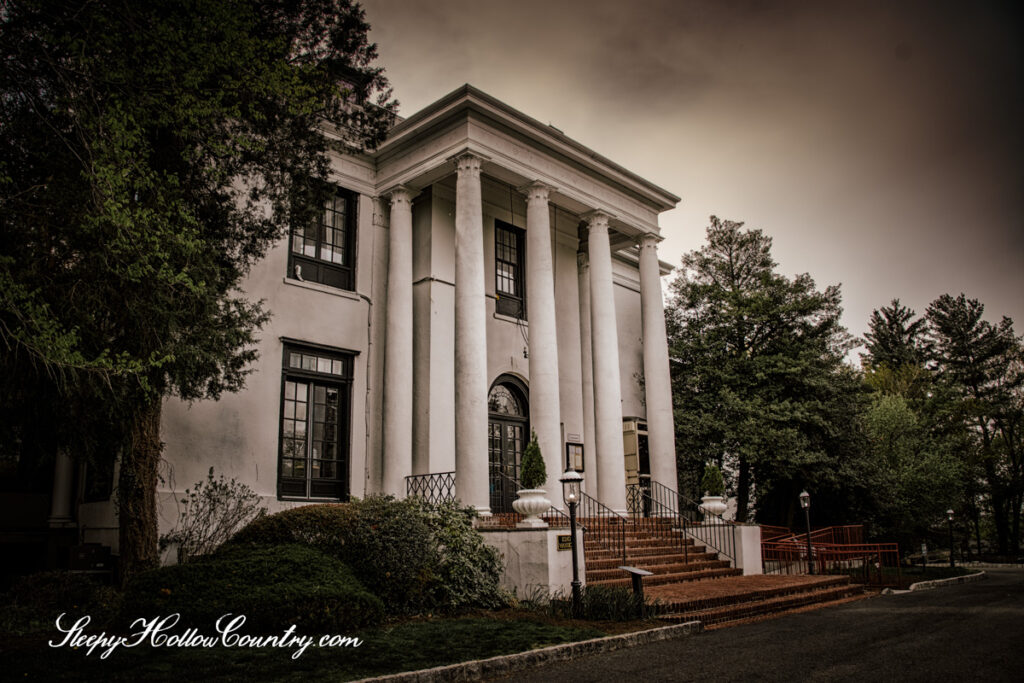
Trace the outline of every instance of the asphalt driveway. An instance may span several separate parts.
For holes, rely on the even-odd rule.
[[[923,591],[876,597],[848,604],[705,633],[677,640],[661,642],[551,665],[516,675],[514,680],[543,682],[630,681],[812,681],[1024,681],[1024,569],[987,569],[988,580]]]

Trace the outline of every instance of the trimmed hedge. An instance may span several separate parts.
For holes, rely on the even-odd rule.
[[[132,579],[126,589],[121,620],[128,623],[141,617],[150,618],[178,613],[182,615],[181,625],[211,629],[216,620],[228,613],[246,615],[245,632],[275,632],[294,624],[302,631],[338,632],[382,622],[384,610],[382,602],[366,590],[345,564],[310,547],[297,544],[223,547],[214,554],[198,558],[187,564],[170,566],[143,573]]]
[[[481,535],[472,526],[472,510],[451,504],[433,505],[416,498],[396,500],[392,497],[375,496],[344,504],[310,505],[285,511],[256,520],[240,531],[225,547],[304,543],[349,565],[357,578],[382,600],[390,613],[399,614],[473,607],[497,607],[506,601],[499,585],[501,566],[497,552],[485,544]]]

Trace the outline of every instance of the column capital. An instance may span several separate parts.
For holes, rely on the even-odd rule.
[[[466,149],[450,157],[449,160],[454,162],[456,169],[459,174],[468,173],[472,175],[479,176],[482,162],[487,160],[487,157]]]
[[[639,239],[638,245],[642,248],[650,248],[657,249],[658,244],[665,238],[655,233],[643,233]]]
[[[383,196],[388,198],[390,202],[390,206],[393,207],[397,204],[404,203],[409,203],[420,192],[405,185],[397,185],[384,192]]]
[[[614,218],[614,215],[601,209],[595,209],[580,216],[588,225],[590,229],[603,229],[607,230],[610,220]]]
[[[517,188],[517,191],[526,195],[527,203],[535,201],[540,201],[547,202],[551,192],[555,192],[556,188],[539,180],[535,180]]]

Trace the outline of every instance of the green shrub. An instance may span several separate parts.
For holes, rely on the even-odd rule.
[[[613,621],[628,621],[647,616],[652,616],[661,610],[661,603],[655,601],[646,603],[633,593],[631,589],[623,587],[612,587],[596,585],[581,586],[580,597],[580,612],[575,618],[590,620]],[[548,609],[553,616],[572,619],[571,598],[560,592],[550,598]],[[543,604],[534,596],[530,603],[534,609]]]
[[[165,567],[140,574],[132,579],[126,589],[122,611],[122,622],[128,623],[140,617],[166,616],[177,612],[182,615],[182,625],[209,629],[224,614],[245,614],[245,632],[274,632],[294,624],[304,632],[337,632],[379,623],[383,617],[383,604],[366,590],[345,564],[312,548],[296,544],[283,545],[223,547],[214,554],[198,558],[188,564]]]
[[[701,489],[706,496],[722,496],[725,490],[724,480],[721,472],[716,465],[711,464],[706,466],[701,482]]]
[[[531,439],[525,450],[521,459],[519,484],[524,489],[535,489],[544,485],[547,478],[546,468],[535,432],[531,431]]]
[[[86,615],[91,616],[94,624],[105,622],[117,612],[121,595],[111,587],[103,585],[88,575],[63,571],[51,571],[22,577],[16,580],[9,591],[0,598],[0,631],[8,633],[26,633],[41,630],[52,630],[57,616],[64,612],[72,619]]]
[[[303,543],[345,562],[362,583],[383,601],[389,613],[400,614],[471,607],[491,607],[503,604],[503,595],[499,586],[501,567],[497,552],[485,544],[482,537],[472,526],[472,511],[452,504],[433,505],[416,498],[397,500],[391,497],[375,496],[341,505],[311,505],[285,511],[257,520],[238,533],[226,547],[251,544]]]

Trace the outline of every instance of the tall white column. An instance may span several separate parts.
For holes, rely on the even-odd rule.
[[[383,492],[402,498],[406,495],[405,477],[412,475],[412,390],[410,386],[413,368],[412,243],[412,221],[411,200],[413,193],[400,185],[390,192],[389,265],[388,274],[384,373],[383,458]]]
[[[590,300],[590,278],[589,261],[586,253],[578,253],[579,319],[580,323],[582,396],[583,414],[584,460],[584,488],[590,495],[597,495],[597,452],[594,421],[593,357],[592,348]]]
[[[521,189],[527,196],[526,261],[527,270],[526,291],[528,295],[529,339],[530,419],[532,429],[536,432],[548,475],[546,487],[550,493],[559,486],[559,477],[564,468],[559,389],[558,355],[551,231],[548,199],[551,188],[539,182],[534,182]]]
[[[457,173],[455,229],[455,434],[456,495],[464,504],[474,507],[482,516],[490,515],[487,439],[488,420],[487,405],[488,384],[482,202],[480,174],[482,158],[467,152],[455,158]]]
[[[641,240],[639,266],[640,274],[646,414],[647,418],[651,472],[652,479],[674,490],[678,490],[674,436],[674,425],[670,371],[657,245],[660,238],[652,234],[645,234]]]
[[[625,482],[620,375],[617,330],[608,226],[610,216],[600,211],[595,211],[583,217],[589,224],[588,244],[590,265],[590,296],[595,416],[595,434],[597,450],[598,498],[605,505],[622,514],[627,513]]]

